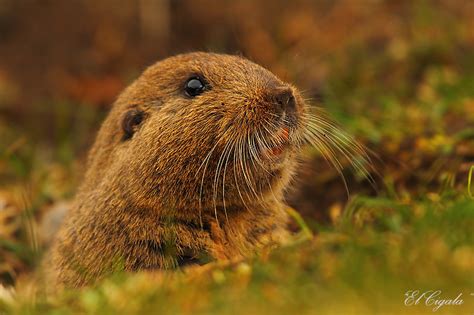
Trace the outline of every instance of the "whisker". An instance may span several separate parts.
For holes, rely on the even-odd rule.
[[[235,140],[233,151],[233,167],[234,181],[239,195],[245,208],[248,210],[250,210],[245,201],[241,192],[237,178],[236,166],[237,164],[237,154],[236,154],[238,146],[238,142],[236,141]]]
[[[307,141],[316,146],[321,151],[321,149],[328,150],[327,152],[321,152],[326,160],[330,160],[331,164],[335,167],[337,171],[341,174],[343,169],[342,165],[337,158],[336,152],[341,153],[354,169],[371,183],[375,189],[375,181],[370,171],[375,171],[370,157],[367,153],[366,148],[337,126],[337,124],[328,118],[322,109],[319,109],[320,115],[316,116],[308,113],[302,116],[302,120],[305,121],[306,131],[303,136]],[[341,175],[344,181],[346,179]]]
[[[327,162],[329,162],[336,170],[341,177],[345,187],[347,195],[350,196],[348,185],[342,170],[344,170],[340,162],[335,155],[333,150],[329,147],[317,136],[309,132],[310,133],[306,133],[308,142],[317,148],[321,153]]]
[[[227,213],[225,198],[225,183],[226,171],[230,155],[232,151],[232,142],[228,142],[231,144],[227,153],[225,160],[223,172],[222,187],[222,195],[223,205],[226,221],[228,224],[229,222],[229,221]]]
[[[204,181],[207,168],[210,158],[213,152],[219,143],[220,141],[219,139],[214,146],[209,152],[201,164],[196,173],[196,176],[201,168],[205,163],[205,165],[200,185],[199,198],[199,217],[201,228],[202,229],[203,228],[202,215],[202,198]]]
[[[217,188],[220,175],[221,165],[223,160],[222,160],[229,146],[229,142],[227,142],[224,148],[219,157],[216,168],[214,178],[212,189],[213,189],[213,198],[214,212],[216,220],[217,225],[220,226],[218,218],[217,209],[217,192],[218,188]]]
[[[246,153],[244,150],[245,146],[243,145],[247,142],[246,139],[242,138],[239,142],[239,147],[240,147],[239,151],[240,159],[240,164],[242,172],[244,176],[245,181],[251,193],[255,194],[254,195],[257,199],[259,198],[255,190],[252,185],[249,175],[246,171],[246,167],[247,163],[246,158]]]
[[[315,117],[310,117],[308,125],[319,132],[323,129],[320,124],[322,124],[326,127],[330,128],[330,132],[321,131],[346,157],[353,167],[365,177],[373,186],[376,182],[367,168],[368,167],[373,172],[377,173],[373,166],[372,160],[368,154],[366,148],[341,129],[338,128],[329,121]]]
[[[311,126],[310,128],[311,132],[316,133],[323,139],[325,139],[329,141],[336,150],[343,154],[345,158],[349,161],[356,170],[361,172],[365,177],[369,176],[368,172],[367,171],[362,164],[357,158],[355,154],[348,149],[345,143],[343,143],[343,145],[336,140],[332,138],[333,135],[325,132],[321,132],[317,127],[312,128]]]
[[[251,141],[249,138],[249,146],[250,150],[249,151],[251,155],[251,158],[249,159],[252,164],[253,168],[257,171],[257,166],[255,165],[255,161],[256,162],[261,165],[261,163],[260,159],[256,150],[255,139],[256,139],[255,136],[251,138]],[[264,199],[262,194],[262,190],[261,187],[256,187],[257,189],[260,188],[260,200],[263,205],[263,203]]]

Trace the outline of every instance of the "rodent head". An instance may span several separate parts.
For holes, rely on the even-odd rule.
[[[305,125],[306,105],[296,88],[282,81],[269,71],[241,57],[207,53],[190,53],[175,56],[159,62],[150,67],[119,97],[101,130],[90,156],[85,186],[95,187],[105,181],[110,182],[135,203],[145,207],[158,207],[182,211],[198,205],[204,211],[224,208],[240,208],[280,197],[292,174]]]

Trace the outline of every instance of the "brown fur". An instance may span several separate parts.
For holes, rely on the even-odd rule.
[[[76,287],[89,284],[116,270],[128,271],[171,268],[207,257],[222,260],[244,257],[269,244],[282,243],[287,236],[287,217],[282,195],[292,175],[298,150],[298,133],[303,127],[304,103],[295,88],[283,82],[265,69],[241,57],[206,53],[191,53],[175,56],[161,61],[150,67],[120,95],[102,126],[89,155],[85,178],[45,261],[46,281],[54,287]],[[282,157],[276,158],[264,154],[257,157],[250,154],[251,148],[262,148],[255,136],[266,138],[269,143],[280,138],[273,136],[284,126],[278,120],[281,110],[274,101],[273,94],[282,89],[291,89],[296,100],[295,124],[288,127],[290,140]],[[210,89],[195,98],[185,97],[183,90],[186,80],[193,75],[200,75],[209,83]],[[143,121],[135,126],[128,140],[121,126],[132,109],[143,114]],[[261,128],[264,121],[273,122],[265,129]]]

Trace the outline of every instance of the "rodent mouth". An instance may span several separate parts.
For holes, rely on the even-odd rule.
[[[264,158],[272,160],[277,160],[283,158],[284,154],[288,149],[290,145],[289,128],[284,126],[283,128],[279,129],[275,136],[276,141],[269,141],[268,147],[263,148],[261,153]]]

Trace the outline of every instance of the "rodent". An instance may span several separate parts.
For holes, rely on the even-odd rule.
[[[278,78],[268,70],[240,56],[198,52],[172,56],[151,66],[135,81],[121,93],[102,125],[88,157],[84,179],[44,261],[46,281],[55,288],[78,287],[90,284],[117,270],[133,271],[173,268],[215,259],[222,260],[244,257],[264,247],[285,242],[289,234],[287,228],[288,218],[283,193],[289,183],[297,165],[297,159],[308,124],[307,115],[308,107],[296,88]]]

